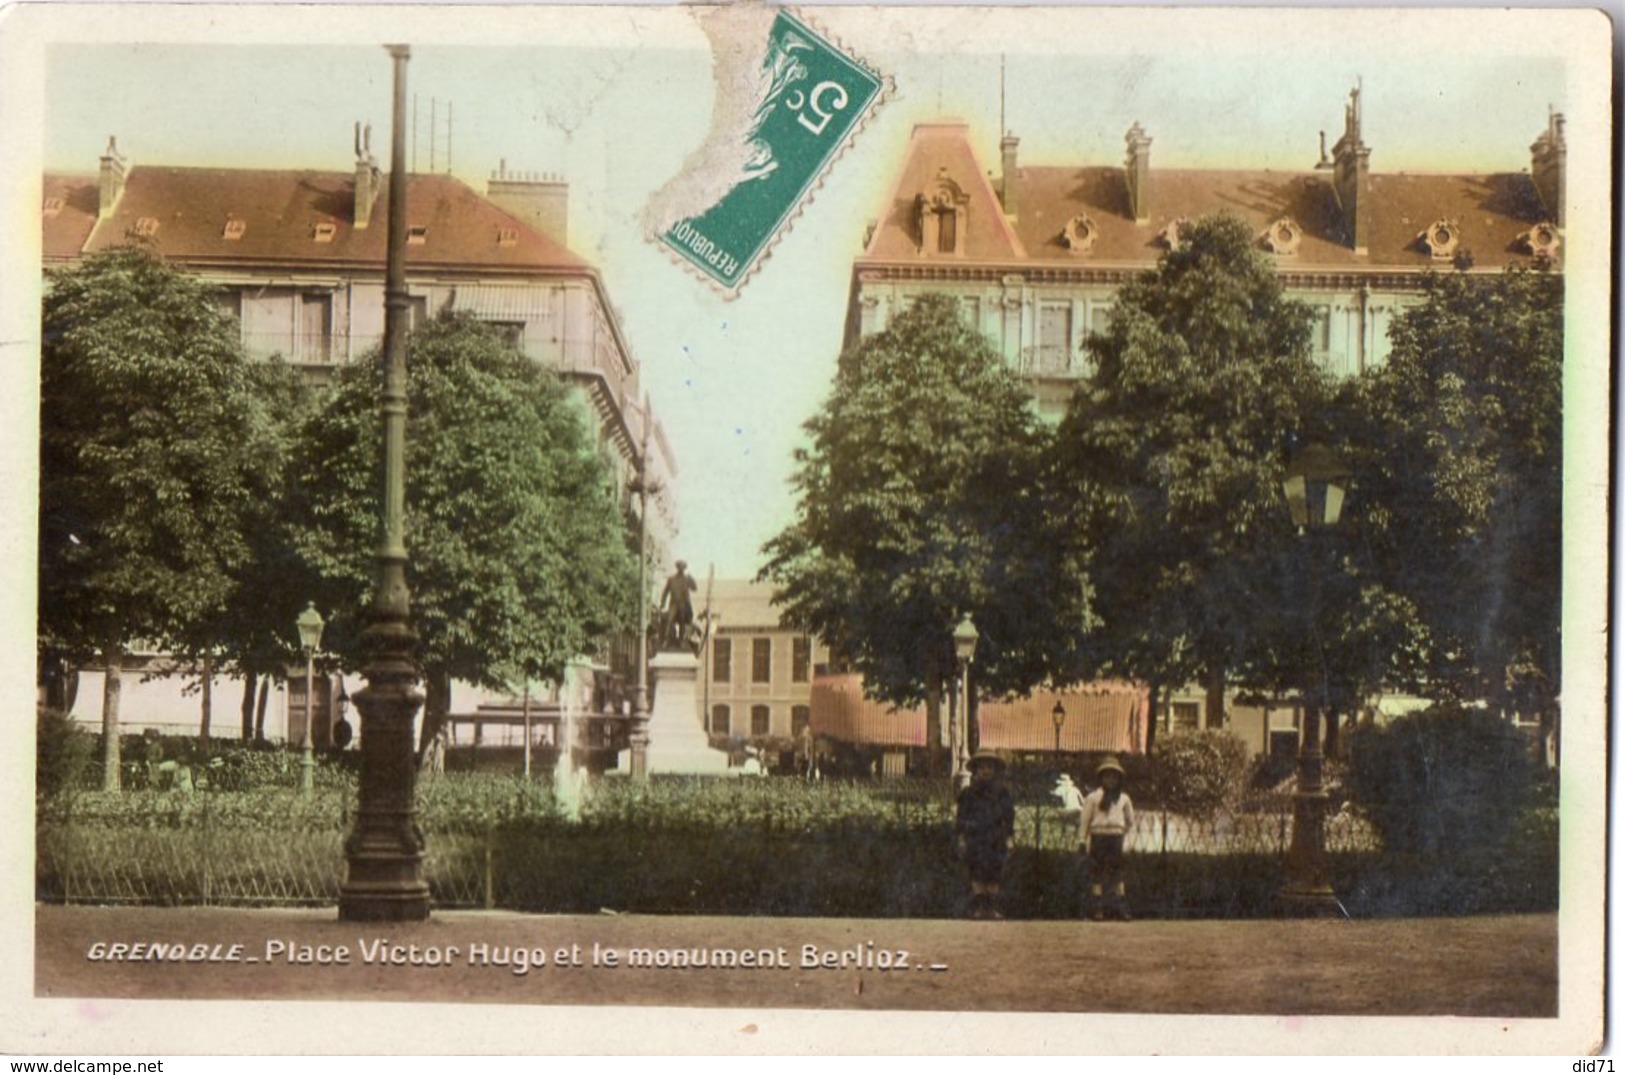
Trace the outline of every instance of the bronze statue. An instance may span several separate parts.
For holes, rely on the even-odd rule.
[[[694,628],[693,594],[698,588],[696,581],[686,573],[686,562],[678,559],[675,572],[667,579],[661,599],[657,649],[695,652],[697,641]]]

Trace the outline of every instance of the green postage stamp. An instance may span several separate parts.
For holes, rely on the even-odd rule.
[[[648,217],[650,236],[731,297],[735,295],[808,199],[826,171],[885,95],[887,80],[851,54],[831,43],[786,9],[721,8],[702,18],[716,57],[716,104],[710,137],[677,178],[654,195]]]

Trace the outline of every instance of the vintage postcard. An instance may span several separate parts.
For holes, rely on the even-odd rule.
[[[1579,1058],[1604,1049],[1614,32],[1605,13],[1578,9],[775,5],[12,4],[0,16],[6,511],[12,746],[2,1052],[28,1055],[698,1053],[1543,1054]]]

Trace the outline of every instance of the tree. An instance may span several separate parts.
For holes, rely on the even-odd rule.
[[[1560,683],[1563,289],[1560,276],[1518,268],[1494,277],[1450,273],[1429,279],[1426,302],[1396,320],[1388,362],[1359,382],[1350,393],[1354,448],[1360,453],[1362,496],[1371,506],[1371,544],[1387,585],[1413,603],[1429,635],[1425,663],[1410,685],[1440,700],[1488,700],[1498,713],[1537,713],[1548,731],[1555,717]]]
[[[1290,531],[1279,487],[1291,435],[1315,436],[1314,420],[1329,392],[1329,381],[1309,357],[1308,311],[1285,295],[1244,221],[1223,214],[1196,222],[1154,270],[1121,288],[1107,332],[1086,341],[1097,369],[1075,396],[1058,433],[1053,473],[1065,539],[1092,597],[1097,629],[1078,637],[1069,661],[1078,677],[1107,673],[1140,680],[1157,689],[1198,679],[1222,690],[1228,671],[1255,659],[1256,624],[1275,610],[1265,598],[1271,562],[1279,559]]]
[[[866,338],[842,357],[831,395],[805,427],[812,445],[796,453],[797,520],[764,547],[769,559],[760,576],[773,583],[785,622],[821,636],[860,673],[871,696],[902,704],[927,703],[929,744],[940,741],[940,700],[955,667],[951,634],[963,615],[971,614],[982,636],[976,664],[978,687],[987,691],[1026,690],[1043,677],[1047,655],[1043,639],[1061,616],[1044,526],[1039,467],[1043,434],[1032,411],[1030,394],[981,336],[963,321],[951,297],[923,295],[884,331]]]
[[[599,453],[582,408],[557,375],[525,358],[491,326],[455,314],[434,321],[409,338],[406,514],[411,612],[429,697],[419,740],[425,748],[440,731],[454,678],[487,689],[506,689],[518,678],[560,678],[569,659],[594,652],[606,636],[629,623],[637,574],[608,465]],[[294,464],[296,544],[313,578],[313,593],[328,619],[323,645],[354,668],[364,662],[357,643],[367,621],[380,516],[382,449],[376,408],[382,360],[377,354],[340,372],[331,393],[308,423]]]
[[[97,254],[50,276],[43,308],[39,616],[40,636],[74,653],[98,655],[106,671],[103,704],[104,788],[119,788],[119,701],[124,647],[133,641],[181,648],[233,601],[240,571],[253,557],[248,525],[254,506],[270,496],[261,461],[270,448],[274,420],[259,392],[236,326],[219,308],[207,287],[169,267],[150,249],[132,245]]]

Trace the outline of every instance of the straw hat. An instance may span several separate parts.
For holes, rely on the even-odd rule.
[[[1006,766],[1004,759],[994,751],[983,749],[976,752],[968,761],[968,767],[974,769],[977,764],[984,762],[993,764],[997,770],[1002,772]]]
[[[1115,756],[1108,756],[1097,768],[1096,773],[1097,777],[1108,771],[1115,771],[1121,776],[1127,776],[1125,771]]]

